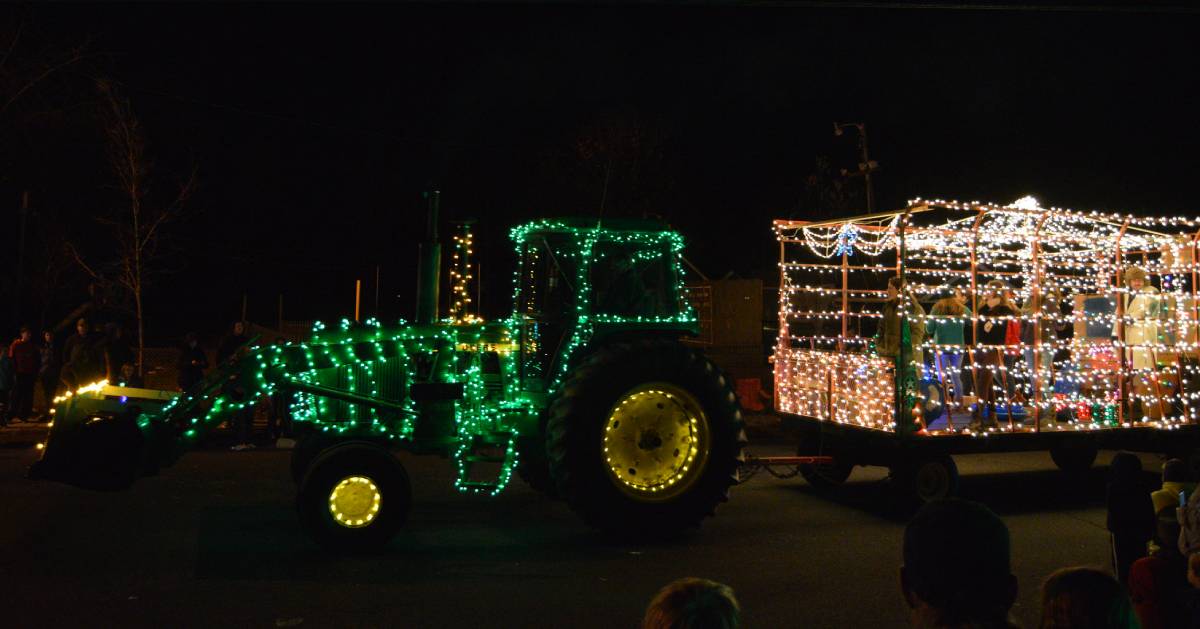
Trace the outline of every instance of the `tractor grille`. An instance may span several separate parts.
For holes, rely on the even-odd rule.
[[[407,393],[405,389],[407,378],[406,370],[399,357],[394,357],[375,365],[375,377],[377,389],[377,396],[383,399],[391,401],[403,401],[406,397]]]
[[[344,390],[366,395],[372,395],[371,380],[367,369],[359,364],[351,364],[338,367],[337,376],[337,388]],[[356,404],[343,401],[335,401],[335,420],[345,420],[369,417],[369,409]]]

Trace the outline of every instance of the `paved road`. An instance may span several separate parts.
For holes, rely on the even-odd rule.
[[[610,542],[581,525],[563,503],[547,500],[517,482],[498,499],[467,498],[452,492],[449,464],[436,458],[404,458],[414,482],[415,504],[409,527],[381,558],[329,557],[309,543],[294,520],[286,451],[193,452],[161,476],[144,480],[127,492],[105,494],[22,480],[21,474],[36,452],[28,447],[0,448],[0,496],[4,496],[4,516],[0,518],[0,568],[6,625],[182,626],[635,627],[645,604],[660,585],[686,574],[711,578],[733,585],[744,607],[746,627],[902,627],[907,616],[896,584],[904,514],[888,506],[883,470],[860,468],[835,498],[818,495],[800,479],[780,480],[761,474],[735,489],[734,499],[696,533],[674,543],[644,546]],[[1052,569],[1073,564],[1104,564],[1108,559],[1103,507],[1103,468],[1074,486],[1052,468],[1047,455],[1036,453],[961,457],[964,496],[985,501],[1005,517],[1011,529],[1021,593],[1015,614],[1027,626],[1036,626],[1037,585]],[[785,453],[783,446],[751,447],[759,455]]]

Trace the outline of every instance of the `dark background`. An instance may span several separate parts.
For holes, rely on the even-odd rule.
[[[794,5],[752,6],[614,5],[610,6],[369,4],[365,5],[60,5],[2,8],[0,18],[22,34],[8,63],[35,63],[51,51],[82,45],[88,58],[50,76],[0,115],[3,175],[0,179],[0,262],[7,270],[0,318],[7,336],[19,321],[51,326],[88,297],[86,277],[61,259],[59,242],[68,238],[95,261],[111,252],[97,218],[120,206],[97,123],[94,79],[111,78],[129,99],[146,135],[156,194],[166,194],[195,166],[199,186],[182,221],[173,225],[147,290],[147,340],[166,343],[190,328],[215,334],[240,315],[243,294],[252,320],[272,324],[281,293],[287,319],[332,319],[352,314],[354,279],[365,279],[365,310],[374,315],[374,267],[380,265],[382,318],[411,317],[417,242],[424,223],[423,190],[440,188],[445,219],[475,217],[486,317],[508,310],[514,257],[506,232],[515,223],[539,216],[598,213],[603,195],[605,216],[658,216],[685,235],[689,259],[709,276],[773,277],[777,254],[769,227],[773,218],[848,215],[865,211],[860,179],[837,176],[841,168],[857,168],[856,133],[833,136],[833,121],[866,123],[875,173],[876,209],[894,209],[915,196],[1008,202],[1030,193],[1047,205],[1158,215],[1191,215],[1196,145],[1197,14],[1171,10],[967,10]],[[19,294],[16,279],[20,193],[30,192],[25,271]],[[37,278],[57,257],[63,269],[51,283]],[[827,174],[815,165],[827,156]]]

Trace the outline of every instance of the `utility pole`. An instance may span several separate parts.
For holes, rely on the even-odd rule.
[[[834,136],[841,136],[845,127],[854,127],[858,130],[860,155],[859,171],[864,178],[865,183],[867,206],[867,214],[874,213],[874,197],[871,179],[871,173],[878,167],[877,163],[869,159],[867,135],[865,128],[865,123],[842,123],[834,122]],[[843,175],[847,170],[843,169]]]
[[[361,292],[362,280],[360,279],[356,279],[355,284],[355,294],[354,317],[354,321],[357,322],[361,321],[360,314]]]

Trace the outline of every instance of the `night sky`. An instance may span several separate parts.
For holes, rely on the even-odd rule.
[[[274,5],[52,6],[4,9],[5,20],[24,22],[28,41],[69,44],[86,40],[95,58],[62,76],[64,95],[53,121],[16,119],[22,141],[8,144],[0,207],[12,218],[21,190],[28,189],[40,216],[54,216],[94,256],[104,252],[93,218],[115,204],[99,133],[89,126],[90,80],[108,76],[124,89],[142,123],[161,190],[195,165],[200,186],[186,221],[171,232],[171,255],[149,287],[151,340],[173,339],[188,328],[214,333],[238,316],[245,293],[252,321],[273,322],[280,292],[288,319],[332,319],[352,313],[354,278],[367,280],[366,312],[374,313],[374,266],[381,266],[381,315],[411,317],[417,241],[424,218],[423,190],[439,188],[445,218],[478,218],[477,251],[483,264],[485,316],[507,310],[514,259],[506,231],[513,223],[542,216],[598,213],[603,189],[601,163],[578,148],[612,130],[640,138],[636,150],[615,151],[604,216],[659,216],[686,236],[689,259],[710,276],[772,277],[776,253],[770,234],[771,218],[831,216],[804,199],[817,156],[828,156],[835,171],[857,165],[856,135],[833,136],[833,121],[866,123],[875,173],[876,209],[894,209],[916,196],[1009,202],[1030,193],[1046,204],[1157,215],[1200,215],[1193,200],[1197,143],[1197,14],[1186,12],[934,10],[784,6],[755,7],[476,5]],[[53,323],[87,296],[69,272],[51,305],[24,309],[22,320]],[[15,268],[15,220],[6,220],[1,235],[5,268]],[[72,99],[69,82],[84,86]]]

